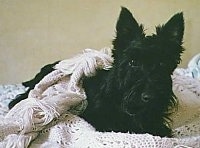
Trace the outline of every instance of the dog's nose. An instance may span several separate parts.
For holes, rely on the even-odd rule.
[[[150,99],[150,95],[146,94],[147,93],[142,93],[141,98],[143,102],[147,103]]]

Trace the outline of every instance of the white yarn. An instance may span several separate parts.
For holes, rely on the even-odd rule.
[[[111,52],[109,48],[105,48],[99,51],[91,49],[87,49],[83,50],[83,53],[70,59],[67,59],[62,61],[55,65],[55,69],[59,69],[60,70],[66,74],[73,74],[83,72],[85,76],[93,76],[95,73],[97,68],[98,69],[103,69],[108,70],[112,67],[113,59],[111,56]],[[77,76],[76,78],[78,78]]]
[[[43,129],[43,126],[48,124],[49,123],[55,118],[59,116],[59,114],[54,107],[49,104],[46,103],[46,102],[39,100],[34,99],[36,98],[29,98],[24,100],[23,99],[22,103],[18,103],[14,109],[10,110],[6,116],[4,117],[7,118],[12,119],[19,120],[21,121],[21,125],[23,125],[23,127],[21,127],[21,132],[22,134],[27,133],[32,131],[36,131],[41,130],[42,127]]]
[[[0,142],[0,147],[3,148],[27,148],[28,144],[29,144],[31,139],[30,138],[30,137],[22,135],[18,136],[20,135],[12,134],[10,134],[10,135],[6,137],[4,141],[1,143]],[[16,142],[17,141],[19,142]]]

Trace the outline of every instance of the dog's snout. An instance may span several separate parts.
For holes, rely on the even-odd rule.
[[[142,101],[146,103],[147,102],[150,100],[151,96],[145,93],[142,93],[141,97]]]

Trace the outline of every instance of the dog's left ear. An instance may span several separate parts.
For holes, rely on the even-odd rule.
[[[157,30],[157,34],[160,34],[161,32],[161,36],[162,36],[172,41],[174,41],[180,45],[182,44],[183,37],[184,31],[184,22],[183,13],[181,13],[183,12],[175,14],[172,18],[171,16],[171,18],[167,23],[160,28],[158,26]]]
[[[135,19],[132,14],[127,8],[123,7],[122,6],[121,11],[117,22],[116,29],[116,37],[113,41],[114,49],[116,50],[113,52],[118,54],[118,55],[125,49],[130,45],[131,41],[141,38],[143,35],[144,37],[143,26],[141,25],[139,25]]]

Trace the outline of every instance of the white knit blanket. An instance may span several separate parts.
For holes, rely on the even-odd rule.
[[[182,74],[183,70],[176,70],[173,76],[173,88],[175,93],[179,99],[180,104],[178,110],[172,115],[174,132],[174,138],[163,138],[146,134],[114,133],[116,132],[98,132],[87,122],[78,116],[87,106],[87,102],[85,92],[82,86],[82,78],[94,75],[97,69],[103,69],[108,70],[112,67],[113,59],[111,55],[110,49],[103,49],[99,51],[90,49],[86,49],[83,53],[71,59],[61,61],[60,63],[55,66],[55,70],[42,79],[29,94],[28,99],[24,100],[19,103],[6,114],[6,116],[0,119],[0,148],[24,148],[28,147],[33,148],[104,148],[119,148],[123,147],[132,148],[179,148],[193,147],[200,148],[200,82],[198,79]]]

